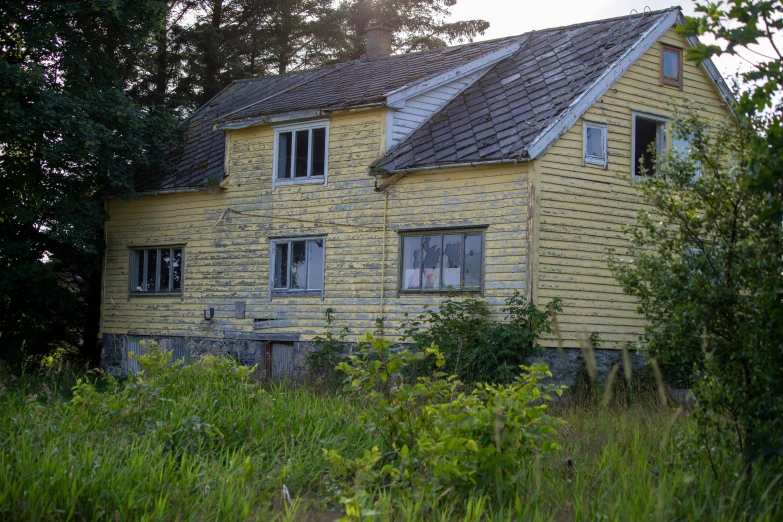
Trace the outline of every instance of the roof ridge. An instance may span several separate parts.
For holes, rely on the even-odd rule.
[[[323,68],[320,74],[310,75],[306,76],[303,80],[288,87],[259,100],[257,100],[247,105],[230,112],[212,121],[214,123],[225,120],[229,118],[234,114],[245,110],[253,106],[269,100],[313,81],[329,74],[332,72],[341,70],[351,62],[342,62],[331,66]]]

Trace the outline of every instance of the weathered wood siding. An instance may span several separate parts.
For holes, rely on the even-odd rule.
[[[472,84],[488,70],[484,68],[473,72],[463,77],[412,97],[405,102],[405,107],[401,109],[390,109],[389,123],[392,131],[388,133],[388,148],[403,140],[423,123],[461,92]]]
[[[684,90],[660,85],[660,45],[654,44],[585,115],[585,119],[608,123],[609,170],[596,166],[582,166],[582,120],[569,130],[533,167],[537,193],[537,236],[534,241],[538,301],[542,304],[557,296],[564,299],[564,313],[559,320],[565,346],[578,347],[581,332],[599,332],[608,347],[616,347],[625,342],[637,340],[645,321],[637,314],[635,301],[623,293],[612,277],[602,256],[610,246],[623,253],[628,243],[621,230],[622,226],[632,224],[640,205],[631,179],[632,109],[672,116],[671,102],[681,105],[683,97],[693,102],[705,117],[724,121],[732,116],[703,69],[686,62],[684,66]],[[685,40],[671,29],[660,41],[685,48]]]
[[[299,333],[305,340],[323,332],[323,313],[328,307],[334,310],[336,325],[349,327],[355,337],[375,328],[376,317],[384,316],[387,334],[394,335],[404,312],[414,313],[440,300],[437,296],[397,297],[398,230],[439,225],[487,225],[485,295],[490,302],[497,305],[515,289],[527,289],[528,184],[527,165],[410,174],[388,190],[387,194],[374,192],[374,181],[368,174],[368,166],[383,153],[387,129],[384,109],[333,116],[330,129],[328,185],[272,186],[273,128],[264,126],[231,132],[229,139],[229,184],[214,197],[208,193],[147,196],[128,202],[108,201],[107,245],[102,332],[141,335],[231,336],[242,332]],[[276,236],[326,235],[324,300],[319,296],[269,297],[270,238]],[[185,243],[184,297],[128,296],[129,247],[158,246]],[[246,319],[234,319],[235,301],[246,301]],[[206,322],[202,315],[208,307],[215,307],[215,319]]]

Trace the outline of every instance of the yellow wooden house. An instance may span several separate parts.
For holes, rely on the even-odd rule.
[[[683,59],[684,50],[694,43],[675,32],[682,14],[675,8],[418,53],[390,56],[389,33],[383,27],[368,30],[368,55],[359,60],[303,72],[234,82],[184,121],[185,144],[172,154],[173,169],[137,186],[138,198],[128,201],[108,199],[102,311],[103,365],[114,372],[136,371],[128,351],[140,351],[139,340],[153,337],[183,358],[217,352],[235,353],[244,362],[260,362],[278,374],[296,370],[313,337],[324,333],[324,311],[332,308],[336,326],[348,326],[353,341],[382,319],[386,336],[395,337],[404,315],[438,305],[447,292],[483,297],[495,312],[515,290],[542,306],[556,296],[564,300],[559,326],[565,348],[576,349],[584,332],[599,332],[608,350],[638,339],[645,325],[632,298],[622,293],[602,259],[608,247],[625,248],[622,226],[633,223],[639,204],[634,186],[640,160],[649,163],[648,147],[688,146],[673,141],[669,124],[674,108],[688,102],[711,120],[731,119],[731,93],[711,62],[698,66]],[[542,345],[554,347],[555,339],[544,339]]]

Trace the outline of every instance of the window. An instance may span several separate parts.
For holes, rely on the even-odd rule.
[[[305,238],[307,239],[273,240],[272,245],[272,294],[319,294],[323,291],[324,275],[324,238]]]
[[[692,137],[688,136],[684,137],[674,135],[672,142],[672,145],[674,152],[682,157],[687,157],[693,154]],[[701,175],[701,163],[697,163],[692,181],[696,181]]]
[[[666,118],[649,115],[639,115],[634,113],[633,118],[633,142],[632,171],[634,176],[642,176],[642,165],[646,175],[654,175],[654,154],[663,155],[666,150]]]
[[[401,235],[400,292],[406,292],[449,291],[449,290],[480,291],[482,284],[483,260],[483,233],[475,232],[458,232],[411,234]]]
[[[275,130],[274,176],[276,184],[295,183],[326,183],[327,167],[328,121],[301,125],[277,127]]]
[[[661,45],[661,81],[662,85],[666,85],[682,89],[683,85],[683,50],[679,48],[666,45]]]
[[[183,247],[163,247],[150,249],[133,249],[131,255],[130,293],[135,294],[159,294],[182,293],[183,285]]]
[[[607,126],[603,124],[585,121],[583,125],[583,165],[599,165],[605,168],[608,166],[607,139]]]

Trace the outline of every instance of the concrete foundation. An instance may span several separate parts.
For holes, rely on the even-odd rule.
[[[257,365],[260,371],[274,378],[302,379],[306,370],[307,354],[315,349],[311,341],[297,341],[297,336],[268,334],[262,337],[249,334],[244,338],[175,337],[168,336],[146,337],[127,335],[104,334],[101,364],[104,370],[115,376],[135,375],[141,369],[136,360],[127,354],[131,352],[136,354],[145,353],[148,349],[146,342],[152,340],[173,352],[173,359],[183,359],[187,363],[207,355],[232,357],[241,364],[249,366]],[[574,386],[584,365],[584,355],[580,349],[565,349],[561,351],[546,347],[540,355],[528,359],[529,364],[545,362],[553,374],[552,383]],[[598,379],[604,379],[616,363],[622,368],[623,362],[622,353],[616,350],[596,349],[594,355]],[[631,352],[630,359],[634,372],[644,365],[644,355],[638,352]]]

